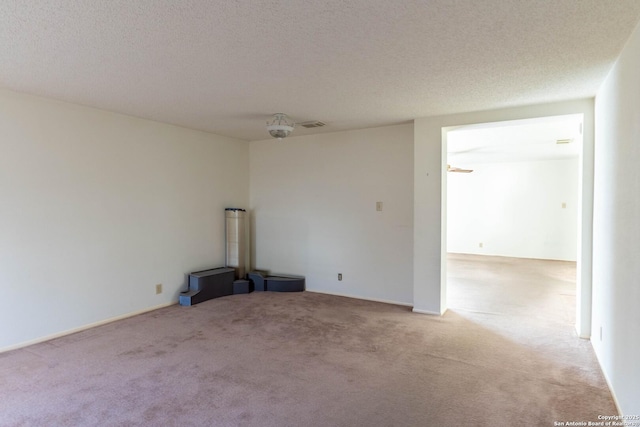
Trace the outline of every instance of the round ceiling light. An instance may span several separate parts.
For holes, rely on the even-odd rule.
[[[273,119],[267,122],[267,130],[271,136],[278,139],[282,139],[288,136],[293,130],[295,126],[295,123],[289,119],[287,115],[282,113],[277,113],[273,115]]]

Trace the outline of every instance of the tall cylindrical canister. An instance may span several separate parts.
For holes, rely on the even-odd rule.
[[[226,234],[226,266],[235,268],[235,272],[236,279],[244,279],[248,268],[248,244],[247,240],[248,236],[246,210],[237,208],[225,208]]]

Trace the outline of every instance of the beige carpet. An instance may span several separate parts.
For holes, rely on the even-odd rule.
[[[555,421],[597,420],[599,414],[615,414],[615,408],[588,341],[578,339],[573,331],[575,271],[572,263],[452,255],[450,259],[450,311],[441,317],[412,314],[409,308],[313,293],[257,293],[220,298],[191,307],[175,306],[0,355],[0,425],[5,426],[469,426],[553,426]]]

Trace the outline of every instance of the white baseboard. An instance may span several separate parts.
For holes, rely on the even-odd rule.
[[[446,312],[446,309],[442,312],[443,313],[426,310],[424,310],[418,309],[414,307],[412,310],[412,312],[420,314],[430,315],[441,316]]]
[[[591,345],[594,352],[596,356],[596,359],[610,391],[615,405],[618,413],[618,415],[624,415],[622,411],[619,403],[614,389],[607,374],[602,365],[600,358],[596,349],[593,345],[593,341],[591,341]]]
[[[110,323],[156,310],[177,304],[179,302],[175,301],[173,302],[165,303],[155,306],[111,318],[85,325],[80,327],[67,330],[35,339],[8,346],[9,347],[0,348],[0,353],[1,353],[22,348],[54,339],[79,332]]]
[[[346,294],[330,292],[314,290],[307,290],[305,291],[315,293],[338,296],[369,301],[384,303],[388,304],[412,307],[412,312],[416,313],[430,315],[441,316],[446,312],[446,308],[442,313],[418,309],[414,308],[412,303],[408,303],[395,301],[375,298],[369,298],[365,297]]]
[[[591,339],[591,335],[590,334],[586,335],[581,335],[579,330],[578,329],[578,325],[576,324],[574,328],[574,329],[576,333],[579,338],[584,339],[590,340]]]
[[[364,297],[346,294],[329,292],[324,291],[312,290],[307,289],[306,292],[309,292],[322,294],[338,296],[369,301],[377,302],[395,305],[405,306],[412,307],[412,304],[408,303],[382,299]]]

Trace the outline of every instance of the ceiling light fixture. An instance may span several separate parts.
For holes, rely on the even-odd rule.
[[[267,130],[271,136],[280,140],[288,136],[294,129],[295,123],[289,119],[287,115],[282,113],[277,113],[273,115],[273,119],[267,122]]]

